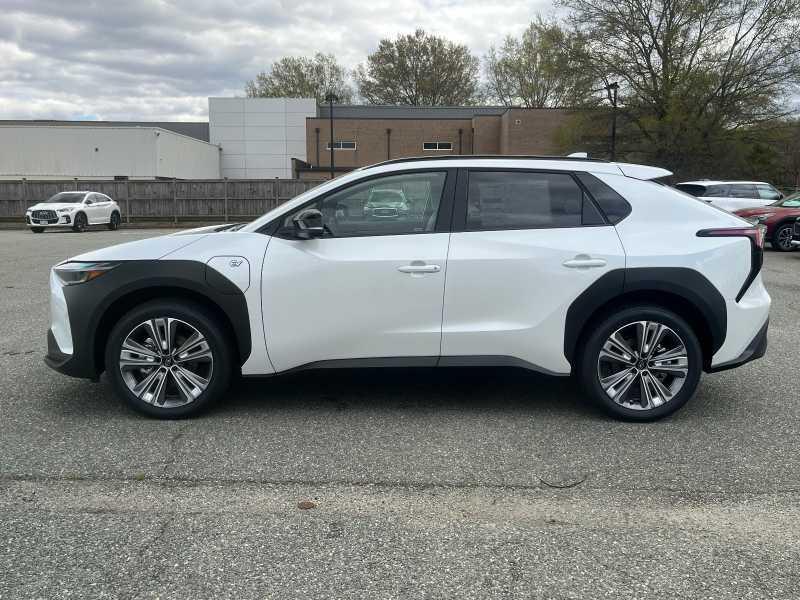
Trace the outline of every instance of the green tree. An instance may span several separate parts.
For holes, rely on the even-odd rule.
[[[400,104],[437,106],[471,104],[476,102],[478,93],[479,60],[471,54],[467,47],[424,32],[420,28],[414,34],[399,36],[394,40],[382,39],[376,51],[368,56],[366,63],[359,66],[354,73],[360,95],[371,104]]]
[[[347,82],[347,71],[339,65],[335,57],[329,54],[316,53],[313,57],[284,57],[275,62],[268,72],[262,72],[253,80],[247,82],[245,90],[248,97],[313,97],[319,102],[324,102],[326,95],[332,93],[336,95],[340,103],[348,103],[352,101],[353,91]]]
[[[492,46],[484,59],[488,94],[505,106],[520,105],[531,108],[578,106],[589,104],[596,100],[596,95],[592,90],[598,86],[598,80],[588,71],[581,69],[576,59],[584,55],[582,36],[568,31],[556,22],[548,23],[539,18],[530,24],[519,39],[508,35],[499,49]]]
[[[709,176],[739,130],[786,116],[789,97],[798,83],[800,48],[800,3],[792,0],[598,0],[561,0],[561,4],[568,9],[573,31],[585,40],[580,62],[586,73],[604,82],[617,81],[620,85],[620,151],[629,158],[663,165],[684,176]]]

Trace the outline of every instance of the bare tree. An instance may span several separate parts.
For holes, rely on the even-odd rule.
[[[313,57],[282,57],[271,66],[269,73],[263,72],[257,75],[255,79],[247,82],[245,90],[248,97],[313,97],[319,102],[323,102],[327,94],[334,93],[342,104],[352,102],[353,92],[346,80],[347,71],[337,63],[335,56],[318,53]]]
[[[535,108],[585,105],[597,97],[593,90],[599,84],[590,73],[581,69],[576,59],[584,54],[582,36],[567,31],[555,22],[548,23],[539,18],[532,22],[519,39],[508,36],[499,49],[491,47],[484,60],[489,95],[506,106],[518,105]]]
[[[642,155],[676,169],[688,171],[704,169],[724,147],[725,141],[735,129],[785,116],[787,97],[798,83],[800,48],[800,4],[795,0],[560,0],[570,11],[570,23],[586,42],[582,54],[583,69],[601,81],[619,81],[622,110],[628,129],[627,152]]]
[[[360,95],[367,101],[374,104],[442,105],[474,104],[478,91],[478,78],[479,62],[464,45],[456,44],[443,38],[427,34],[421,29],[412,34],[400,36],[395,40],[383,39],[375,52],[369,55],[366,62],[356,69],[355,76]]]

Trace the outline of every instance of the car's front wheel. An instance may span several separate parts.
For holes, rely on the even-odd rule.
[[[787,223],[776,228],[773,234],[771,244],[774,249],[783,252],[787,252],[792,250],[796,247],[792,244],[794,224],[792,223]]]
[[[111,215],[110,220],[108,224],[108,230],[114,231],[118,229],[120,225],[120,221],[121,221],[119,213],[115,211]]]
[[[700,379],[702,368],[702,352],[697,336],[685,320],[673,312],[657,306],[644,305],[627,308],[605,317],[586,338],[579,367],[582,384],[591,397],[615,417],[628,420],[645,421],[663,417],[679,409],[694,395]]]
[[[83,213],[77,213],[74,219],[72,228],[74,232],[80,233],[84,231],[88,223],[86,215]]]
[[[160,300],[146,303],[132,310],[120,319],[109,336],[105,356],[106,371],[117,392],[134,409],[148,415],[167,419],[191,416],[222,396],[228,388],[232,367],[231,357],[233,353],[229,338],[214,316],[202,306],[180,300]]]

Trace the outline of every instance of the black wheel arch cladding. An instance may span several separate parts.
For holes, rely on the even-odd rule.
[[[120,307],[130,310],[130,301],[134,306],[143,301],[173,296],[205,304],[226,320],[222,325],[231,331],[240,366],[249,357],[251,350],[251,337],[248,309],[244,295],[235,284],[204,263],[190,260],[143,260],[139,261],[124,261],[104,275],[86,283],[64,287],[74,348],[72,359],[61,370],[69,374],[84,377],[95,377],[101,370],[102,352],[97,351],[99,345],[105,345],[106,339],[99,340],[98,335],[107,335],[121,315]]]
[[[698,272],[688,268],[672,267],[644,268],[616,269],[603,275],[577,297],[567,309],[564,339],[564,355],[570,363],[574,363],[578,343],[586,327],[597,313],[619,301],[625,301],[627,297],[633,301],[645,294],[654,302],[681,314],[681,308],[689,305],[702,319],[702,324],[707,330],[695,332],[700,339],[704,333],[711,338],[700,345],[712,355],[724,344],[727,331],[727,310],[724,298],[708,279]],[[710,362],[711,356],[704,356],[706,367]],[[671,306],[677,298],[682,306]],[[695,325],[690,318],[690,325]]]

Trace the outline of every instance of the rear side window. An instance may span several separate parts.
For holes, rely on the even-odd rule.
[[[581,188],[570,174],[525,172],[491,172],[469,171],[468,204],[466,230],[484,230],[575,227],[581,226],[582,222],[584,194]]]
[[[609,186],[592,175],[588,173],[581,172],[575,174],[586,188],[600,207],[609,223],[616,224],[629,215],[631,211],[631,206],[625,199]]]
[[[730,197],[735,198],[741,198],[754,199],[759,198],[759,196],[754,185],[746,184],[732,184],[730,187]]]
[[[726,185],[712,185],[707,187],[705,193],[701,195],[704,197],[730,197],[730,186]]]

